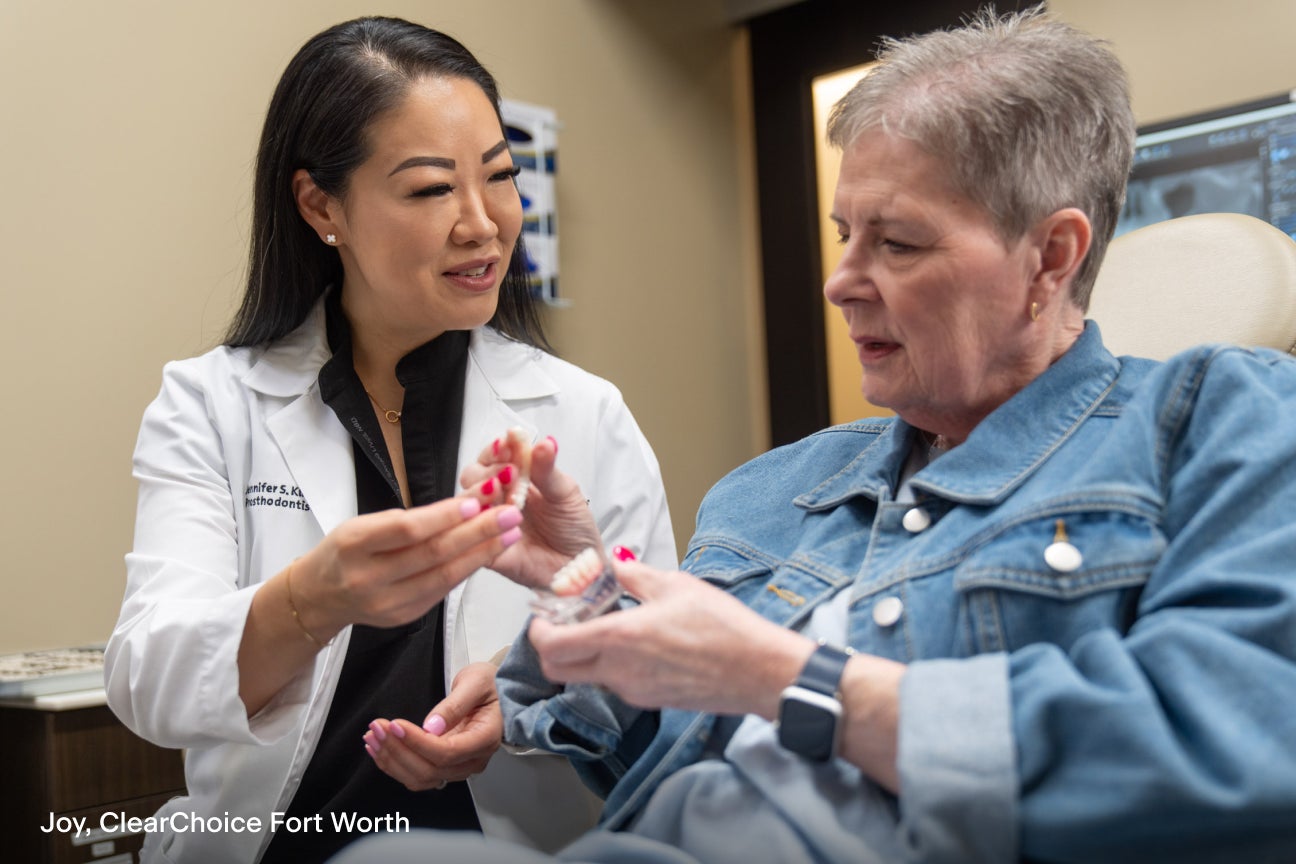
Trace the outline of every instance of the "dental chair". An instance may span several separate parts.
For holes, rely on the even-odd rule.
[[[1088,317],[1099,323],[1106,346],[1114,353],[1164,359],[1196,344],[1221,342],[1273,348],[1296,354],[1296,241],[1268,223],[1251,216],[1228,213],[1208,213],[1177,218],[1139,228],[1112,240],[1094,287]]]

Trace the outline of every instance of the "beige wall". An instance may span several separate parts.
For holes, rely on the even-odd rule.
[[[0,0],[0,258],[6,265],[0,357],[7,421],[0,432],[2,463],[0,653],[105,640],[119,603],[134,511],[129,459],[140,414],[157,389],[162,362],[202,351],[216,341],[237,294],[244,251],[251,156],[273,81],[301,42],[328,24],[371,11],[413,18],[460,36],[500,78],[507,97],[554,106],[561,120],[562,285],[573,307],[552,312],[548,321],[561,354],[619,383],[662,460],[679,539],[688,537],[696,504],[714,479],[767,444],[744,45],[723,23],[723,0],[394,0],[376,5],[355,0],[236,0],[204,5],[161,0]],[[1226,6],[1202,0],[1052,0],[1059,16],[1112,40],[1131,71],[1137,115],[1147,121],[1296,87],[1288,46],[1296,25],[1296,5],[1287,0],[1239,0]]]
[[[6,265],[0,357],[7,421],[0,432],[2,466],[0,653],[106,640],[120,601],[135,505],[129,460],[141,412],[156,392],[163,362],[203,351],[217,340],[240,288],[248,214],[251,160],[264,109],[281,68],[305,39],[329,24],[365,13],[398,14],[460,36],[500,79],[505,96],[555,107],[562,123],[559,192],[563,291],[573,305],[547,316],[559,353],[619,384],[662,460],[678,536],[687,539],[697,503],[712,481],[765,446],[750,142],[736,130],[747,129],[742,43],[724,23],[722,0],[543,0],[432,0],[371,3],[354,0],[233,0],[212,4],[141,0],[0,0],[0,258]]]
[[[1296,31],[1296,3],[1291,0],[1234,0],[1225,4],[1216,0],[1048,0],[1049,9],[1068,23],[1110,40],[1129,72],[1135,115],[1142,124],[1296,89],[1296,65],[1293,61],[1293,35]]]

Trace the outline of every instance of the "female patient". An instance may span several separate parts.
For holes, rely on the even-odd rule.
[[[270,103],[257,160],[247,291],[221,348],[165,367],[161,392],[145,413],[134,460],[140,493],[125,599],[107,654],[109,704],[130,729],[162,746],[186,748],[187,793],[158,814],[237,815],[262,819],[263,831],[210,833],[164,830],[146,840],[146,861],[319,861],[350,838],[333,830],[330,814],[404,817],[412,825],[479,830],[551,847],[589,823],[559,760],[497,756],[501,723],[490,660],[516,636],[527,611],[527,591],[484,567],[510,546],[513,559],[531,542],[517,506],[486,507],[518,482],[511,465],[456,499],[456,477],[484,446],[518,426],[536,443],[528,516],[536,523],[565,496],[580,495],[602,531],[664,566],[674,562],[673,540],[656,461],[615,387],[549,355],[521,267],[521,206],[493,79],[463,46],[448,36],[405,21],[371,17],[340,24],[312,38],[288,65]],[[317,830],[271,830],[275,812]],[[546,788],[543,800],[518,799],[516,789]],[[563,474],[553,472],[559,440],[564,446]]]
[[[728,862],[1275,862],[1296,861],[1296,433],[1296,360],[1274,351],[1207,345],[1162,363],[1111,355],[1084,310],[1123,198],[1135,131],[1123,71],[1107,45],[1035,10],[888,43],[880,64],[833,109],[829,138],[844,151],[831,214],[845,249],[824,293],[843,313],[858,351],[864,395],[899,415],[833,427],[762,456],[723,479],[705,498],[681,573],[621,564],[618,575],[639,606],[563,627],[536,619],[499,671],[507,740],[565,752],[608,794],[603,827],[559,853],[565,862]],[[406,834],[360,843],[342,862],[447,860],[474,843],[458,835]],[[539,861],[535,853],[493,848],[491,861]]]

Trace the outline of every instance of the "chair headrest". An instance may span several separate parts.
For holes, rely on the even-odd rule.
[[[1126,354],[1162,359],[1200,343],[1219,342],[1268,347],[1296,354],[1296,241],[1274,226],[1255,217],[1227,212],[1187,216],[1148,225],[1121,236],[1111,242],[1094,287],[1088,316],[1100,325],[1107,348],[1117,355]]]

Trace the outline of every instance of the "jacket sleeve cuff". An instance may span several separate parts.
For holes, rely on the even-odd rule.
[[[901,681],[897,759],[901,788],[901,838],[914,860],[955,864],[1016,860],[1018,841],[1018,788],[1007,658],[1005,654],[988,654],[966,659],[916,662],[909,667]]]

